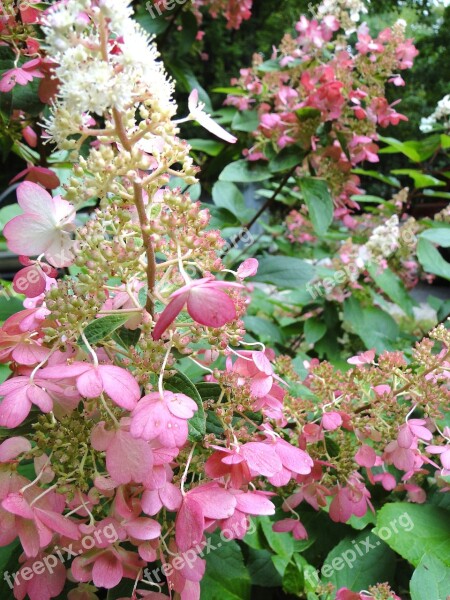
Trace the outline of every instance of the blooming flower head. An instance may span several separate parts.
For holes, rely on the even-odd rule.
[[[240,284],[216,280],[211,277],[192,281],[175,292],[171,296],[172,300],[160,315],[152,335],[154,340],[158,340],[181,311],[185,305],[190,316],[197,322],[205,326],[218,328],[235,319],[236,315],[236,309],[233,300],[221,289],[232,287],[242,287]]]

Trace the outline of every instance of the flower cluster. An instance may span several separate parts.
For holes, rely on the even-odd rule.
[[[404,23],[399,21],[392,27],[382,31],[373,39],[365,22],[358,27],[355,47],[351,49],[341,31],[346,25],[332,13],[322,15],[319,20],[309,20],[303,15],[296,25],[296,36],[286,34],[279,47],[274,51],[271,61],[263,62],[261,56],[255,55],[252,68],[242,69],[240,78],[232,81],[240,93],[228,96],[225,102],[241,111],[257,111],[259,125],[254,134],[254,145],[245,152],[250,161],[267,160],[287,149],[298,154],[298,175],[311,172],[326,179],[336,204],[354,207],[351,196],[360,193],[358,177],[352,173],[352,168],[365,161],[374,163],[378,161],[377,128],[396,124],[407,118],[385,99],[385,82],[404,85],[400,72],[411,67],[417,52],[411,40],[404,37]],[[326,2],[322,8],[329,8]]]
[[[420,128],[423,133],[428,133],[441,128],[445,130],[450,130],[450,94],[448,94],[439,101],[434,112],[428,117],[423,117],[421,120]]]

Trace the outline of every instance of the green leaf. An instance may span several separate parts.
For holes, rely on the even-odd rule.
[[[224,143],[214,140],[202,139],[198,138],[195,138],[187,140],[192,149],[193,150],[202,152],[211,156],[218,156],[223,149],[225,145]]]
[[[316,317],[312,317],[305,321],[304,328],[305,340],[308,345],[314,344],[318,341],[323,338],[327,330],[326,324],[320,319]]]
[[[23,551],[18,539],[16,539],[9,545],[0,548],[0,571],[1,575],[0,582],[0,598],[10,599],[13,598],[12,589],[8,584],[4,576],[7,572],[11,576],[20,569],[19,558]],[[13,579],[12,582],[14,584]]]
[[[315,231],[320,236],[325,234],[333,220],[333,201],[328,189],[326,181],[322,179],[306,177],[299,180],[302,193],[306,204],[308,208],[308,212]]]
[[[305,585],[305,580],[302,561],[300,555],[294,554],[293,559],[287,566],[283,575],[282,586],[285,593],[299,596],[301,592],[303,592]]]
[[[389,146],[380,150],[381,154],[402,153],[414,162],[421,162],[426,160],[434,154],[441,144],[441,140],[439,135],[432,135],[420,141],[414,140],[402,142],[394,138],[381,136],[377,138]]]
[[[130,314],[129,313],[122,315],[110,315],[96,319],[87,325],[84,330],[84,334],[90,345],[95,345],[105,338],[110,336],[113,332],[123,325],[130,318]],[[80,335],[80,337],[77,344],[84,346],[84,343]]]
[[[2,281],[0,285],[0,322],[2,322],[12,315],[22,310],[23,310],[23,301],[15,293],[12,289],[10,282],[4,282]]]
[[[138,328],[134,330],[131,330],[124,327],[120,327],[120,328],[113,332],[111,336],[113,340],[117,342],[122,348],[127,349],[131,346],[135,346],[139,340],[142,331]]]
[[[206,571],[201,583],[201,593],[200,600],[250,600],[251,585],[250,576],[244,564],[242,553],[238,544],[234,541],[222,541],[219,535],[216,534],[211,537],[211,544],[217,548],[211,551],[206,557]]]
[[[227,181],[218,181],[213,185],[212,195],[214,203],[218,207],[226,209],[232,213],[237,218],[240,223],[245,223],[254,213],[246,207],[244,197],[236,185]]]
[[[296,109],[295,113],[297,117],[300,121],[303,121],[315,118],[319,118],[322,112],[318,109],[313,107],[302,107],[304,108]]]
[[[414,572],[410,584],[411,600],[429,600],[433,598],[444,600],[450,596],[450,567],[447,566],[435,556],[425,554],[422,558],[418,566]]]
[[[428,273],[434,274],[450,280],[450,263],[444,260],[444,259],[436,247],[427,239],[422,238],[418,240],[417,249],[417,257],[424,270]]]
[[[245,183],[261,181],[271,178],[271,174],[267,165],[265,164],[253,164],[246,160],[242,159],[229,164],[225,168],[221,173],[219,177],[219,181],[236,182],[241,182]]]
[[[386,200],[380,197],[372,195],[358,194],[354,194],[356,195],[351,196],[351,200],[352,200],[358,203],[371,203],[382,204],[386,202]]]
[[[181,21],[182,27],[181,31],[180,40],[177,46],[177,51],[181,54],[187,54],[195,41],[198,29],[198,24],[196,19],[193,13],[189,11],[184,11],[181,15]]]
[[[362,307],[358,300],[353,296],[345,300],[344,305],[344,321],[361,339],[364,343],[367,349],[375,348],[380,353],[384,351],[393,349],[393,343],[397,338],[399,333],[399,329],[397,324],[391,316],[385,312],[375,307]]]
[[[243,318],[246,329],[257,336],[261,341],[266,342],[283,343],[284,339],[283,334],[279,327],[272,321],[258,316],[248,315]]]
[[[299,165],[304,157],[304,152],[299,148],[295,146],[291,147],[285,148],[275,155],[275,157],[270,161],[269,166],[271,172],[275,173],[291,169],[297,165]]]
[[[186,395],[195,401],[198,407],[197,411],[191,419],[189,419],[189,439],[192,441],[202,441],[206,432],[206,418],[203,406],[202,398],[193,382],[185,375],[178,371],[175,375],[168,379],[164,380],[164,388],[175,393],[181,393]]]
[[[377,264],[368,264],[367,268],[372,278],[378,287],[385,292],[387,296],[401,308],[409,317],[413,318],[413,301],[400,278],[395,275],[388,267],[380,272]]]
[[[245,110],[243,111],[238,111],[234,117],[231,126],[233,130],[247,132],[253,132],[258,128],[259,124],[259,118],[257,110]]]
[[[284,533],[274,532],[272,528],[275,521],[270,520],[269,517],[260,517],[258,520],[268,544],[273,552],[290,560],[294,552],[294,539],[290,533]]]
[[[0,231],[3,231],[5,225],[13,218],[23,213],[23,211],[18,204],[15,203],[4,207],[0,209]]]
[[[434,228],[428,229],[422,232],[419,236],[419,238],[425,239],[438,245],[444,247],[450,247],[450,228]]]
[[[301,287],[310,281],[314,274],[314,269],[310,264],[298,258],[283,256],[265,256],[259,259],[259,265],[258,272],[251,280],[272,284],[281,289],[292,289]]]
[[[395,568],[395,555],[385,543],[372,533],[365,530],[355,536],[344,538],[328,555],[321,570],[323,583],[331,582],[337,588],[346,587],[355,592],[359,591],[382,581],[390,580]]]
[[[412,178],[414,182],[415,188],[421,188],[437,186],[446,186],[445,182],[442,181],[430,175],[424,173],[418,170],[410,169],[398,169],[390,171],[393,175],[406,175]]]
[[[402,187],[399,180],[395,177],[384,175],[378,172],[379,171],[360,169],[362,168],[356,168],[352,169],[352,173],[365,176],[368,176],[383,182],[388,185],[398,188]]]
[[[272,561],[272,553],[264,549],[255,549],[249,546],[248,554],[247,567],[251,577],[251,584],[267,588],[280,587],[282,583],[282,579],[277,570],[276,570]]]
[[[394,550],[413,565],[417,567],[425,555],[435,557],[450,567],[450,514],[447,510],[429,504],[413,504],[403,502],[386,504],[378,513],[377,520],[377,526],[374,532]]]

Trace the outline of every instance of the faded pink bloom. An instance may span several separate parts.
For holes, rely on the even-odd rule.
[[[71,264],[72,260],[70,232],[74,229],[73,221],[75,217],[75,210],[73,206],[59,196],[54,198],[37,184],[30,182],[22,182],[17,189],[17,196],[19,205],[25,213],[14,218],[5,225],[4,232],[10,250],[20,255],[30,256],[44,254],[49,263],[56,267],[62,267]]]
[[[366,445],[362,445],[357,452],[355,456],[355,460],[359,465],[367,468],[371,468],[375,465],[377,456],[374,450],[371,446]]]
[[[233,300],[221,289],[232,287],[242,287],[241,284],[216,280],[210,277],[192,281],[175,292],[171,296],[171,301],[160,315],[152,335],[154,340],[159,340],[164,332],[171,324],[186,305],[188,313],[196,322],[209,327],[221,327],[236,318],[236,309]]]
[[[26,85],[34,79],[32,78],[43,78],[44,76],[40,70],[41,59],[37,58],[27,62],[20,67],[13,68],[3,73],[0,82],[0,91],[5,93],[10,91],[14,88],[16,84],[23,86]]]
[[[417,438],[423,441],[431,441],[433,437],[431,431],[427,428],[425,426],[427,422],[425,419],[409,419],[407,422],[400,426],[397,437],[397,442],[399,447],[407,449],[412,447]]]
[[[29,165],[28,167],[17,174],[14,178],[10,180],[10,184],[14,183],[23,178],[25,180],[33,183],[40,184],[47,189],[56,189],[60,185],[60,181],[55,172],[48,168],[39,166]]]
[[[347,363],[354,365],[360,365],[369,364],[373,362],[375,357],[375,350],[373,349],[364,352],[352,357],[347,360]]]
[[[127,484],[131,482],[144,483],[149,479],[154,462],[151,448],[145,441],[134,437],[126,430],[126,422],[122,421],[122,427],[119,429],[109,430],[105,429],[105,423],[102,421],[96,425],[91,434],[91,442],[93,447],[97,450],[106,452],[106,467],[108,472],[114,481],[121,484]]]
[[[15,529],[27,557],[36,557],[40,549],[46,547],[52,540],[54,533],[58,533],[72,540],[77,540],[81,537],[78,525],[68,518],[64,517],[61,513],[65,506],[65,500],[63,496],[50,492],[46,493],[41,499],[35,500],[42,493],[42,489],[35,487],[27,488],[24,493],[18,492],[9,493],[2,501],[1,505],[4,510],[15,516]]]
[[[175,528],[175,537],[178,548],[182,551],[188,550],[190,548],[201,542],[206,525],[206,520],[212,521],[226,519],[232,516],[234,513],[237,501],[234,495],[229,491],[221,487],[216,482],[211,482],[192,489],[184,495],[183,502],[177,516]]]
[[[71,572],[75,580],[86,583],[92,581],[96,587],[108,589],[114,588],[125,577],[134,580],[142,568],[147,564],[139,558],[138,554],[126,550],[116,545],[105,548],[95,548],[84,553],[73,560],[71,567]]]
[[[190,117],[197,122],[208,131],[217,137],[229,143],[235,143],[238,139],[228,132],[214,121],[208,114],[204,112],[204,103],[199,102],[198,90],[194,89],[189,96],[188,105],[190,113]]]
[[[243,280],[244,279],[256,275],[258,268],[259,263],[257,259],[253,258],[246,259],[238,268],[237,273],[238,277]]]
[[[31,383],[30,378],[26,376],[17,376],[6,381],[0,385],[0,393],[3,397],[0,406],[0,426],[10,428],[14,428],[21,424],[27,417],[34,403],[42,412],[47,413],[51,411],[53,407],[53,400],[45,388],[47,382],[37,378]]]
[[[28,298],[34,298],[45,292],[54,283],[57,271],[48,264],[37,261],[32,261],[27,257],[19,257],[20,262],[26,266],[17,272],[13,279],[13,288],[18,294],[23,294]]]
[[[278,532],[292,532],[294,538],[298,540],[306,539],[308,538],[308,534],[304,526],[299,520],[291,518],[287,518],[277,522],[272,527],[273,531]]]
[[[46,367],[40,370],[39,374],[43,379],[52,380],[60,380],[68,378],[76,378],[76,386],[80,394],[85,398],[97,398],[105,391],[113,402],[117,405],[126,410],[131,410],[136,406],[141,394],[139,386],[132,374],[125,369],[112,365],[107,365],[101,364],[97,366],[92,364],[78,361],[71,364],[65,365],[64,364]]]
[[[440,459],[443,467],[450,472],[450,445],[448,444],[445,446],[430,445],[426,447],[426,451],[432,454],[436,454],[440,455]]]
[[[66,580],[66,569],[59,559],[55,557],[56,561],[56,565],[52,567],[51,571],[47,568],[40,572],[33,571],[34,565],[47,557],[44,553],[39,553],[36,557],[32,557],[25,561],[18,572],[15,574],[14,593],[14,597],[18,600],[22,600],[26,597],[32,600],[49,600],[60,595],[63,590]],[[30,578],[28,574],[31,569],[32,577]],[[26,576],[24,572],[25,568],[27,571]],[[53,560],[49,564],[53,564]]]
[[[259,491],[246,491],[228,488],[231,493],[236,497],[236,507],[232,516],[220,522],[220,527],[226,539],[243,539],[250,525],[249,515],[255,516],[258,515],[271,515],[275,514],[275,507],[268,497],[270,493]]]
[[[325,430],[331,431],[335,430],[342,425],[343,421],[341,416],[338,412],[334,411],[330,411],[323,414],[321,422],[322,426]]]
[[[366,514],[368,506],[372,507],[370,500],[370,492],[367,490],[360,474],[356,472],[348,478],[346,487],[337,486],[335,495],[329,507],[329,514],[331,519],[335,522],[339,522],[346,523],[351,516],[361,517]]]
[[[197,405],[194,400],[183,394],[164,391],[163,397],[157,392],[153,392],[143,397],[134,409],[131,416],[130,432],[135,437],[149,441],[156,440],[163,446],[170,448],[183,446],[187,439],[188,433],[188,421],[198,409]]]

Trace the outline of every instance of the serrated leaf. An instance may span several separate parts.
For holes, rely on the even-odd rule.
[[[89,344],[94,345],[108,337],[116,330],[123,325],[130,318],[130,314],[128,313],[123,315],[110,315],[96,319],[87,325],[84,330],[84,334]],[[84,346],[84,343],[80,335],[78,342],[79,346]]]
[[[114,332],[111,337],[117,343],[123,348],[126,349],[131,346],[135,346],[139,340],[141,333],[141,329],[138,328],[133,330],[121,327]]]
[[[382,539],[394,550],[413,565],[417,567],[425,555],[436,557],[450,567],[450,514],[447,510],[431,505],[400,502],[387,504],[377,513],[377,526],[374,531]],[[393,523],[397,524],[394,530]]]
[[[164,388],[175,393],[181,393],[186,395],[195,401],[198,407],[197,411],[191,419],[189,419],[189,439],[192,441],[202,441],[206,432],[206,418],[203,406],[202,398],[193,382],[185,375],[178,371],[175,375],[168,379],[164,380]]]

